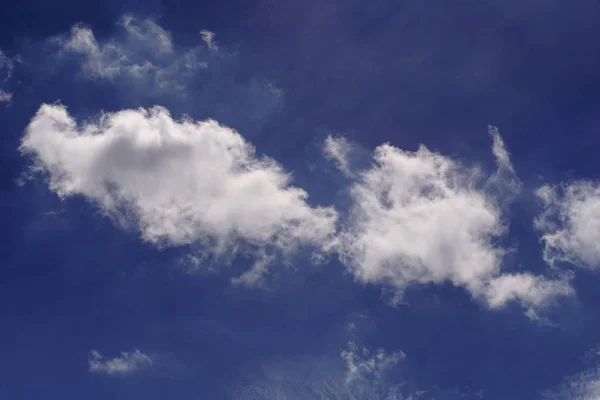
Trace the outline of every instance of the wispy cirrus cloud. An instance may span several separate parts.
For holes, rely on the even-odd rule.
[[[382,349],[373,351],[365,347],[360,347],[353,342],[349,342],[347,349],[341,351],[341,356],[347,367],[346,378],[346,384],[354,384],[358,382],[362,382],[381,379],[381,377],[388,369],[402,361],[406,355],[401,351],[389,353]]]
[[[89,365],[89,372],[100,373],[111,375],[124,375],[133,373],[152,366],[153,362],[151,358],[138,349],[137,349],[132,352],[122,352],[120,356],[105,360],[102,354],[101,354],[96,350],[91,350],[88,363]]]
[[[11,103],[13,96],[13,94],[6,89],[2,87],[12,76],[15,65],[15,62],[19,62],[19,58],[12,58],[8,56],[0,49],[0,103]]]
[[[323,149],[326,158],[335,162],[338,169],[346,176],[352,176],[350,157],[354,149],[352,144],[344,137],[335,137],[330,135],[325,138]]]
[[[545,400],[595,400],[600,398],[600,364],[597,362],[600,355],[598,348],[593,348],[582,358],[585,364],[589,364],[587,368],[581,372],[566,378],[555,388],[542,392],[542,398]]]
[[[202,30],[201,29],[200,34],[203,40],[206,44],[210,50],[217,51],[218,51],[219,48],[215,40],[215,33],[207,30]]]
[[[295,358],[291,360],[275,360],[267,363],[260,368],[254,368],[247,381],[234,387],[232,395],[236,398],[246,400],[269,400],[293,398],[304,399],[324,399],[411,400],[422,399],[423,391],[411,391],[404,382],[396,383],[387,374],[404,360],[405,356],[401,351],[389,352],[382,349],[375,350],[351,342],[338,353],[340,357],[306,358]]]
[[[184,95],[188,85],[202,82],[203,90],[219,87],[235,85],[235,71],[239,67],[236,53],[219,48],[215,39],[215,33],[204,29],[199,32],[199,44],[190,46],[180,46],[173,39],[170,33],[154,20],[149,18],[141,19],[127,13],[118,22],[119,31],[107,38],[97,38],[92,28],[84,24],[75,24],[68,33],[62,34],[50,38],[49,44],[58,51],[58,56],[63,58],[63,62],[68,62],[71,56],[79,56],[80,70],[85,78],[121,82],[126,82],[130,85],[143,84],[146,94],[167,94],[174,89]],[[261,90],[280,95],[281,91],[276,89],[271,82],[252,82],[250,86],[237,88],[254,91],[256,95]],[[241,93],[233,94],[239,97]]]
[[[65,72],[70,75],[64,78],[74,81],[70,91],[57,95],[60,99],[70,96],[73,91],[89,91],[91,87],[110,91],[123,103],[122,107],[163,105],[179,112],[218,120],[237,127],[256,128],[281,108],[284,97],[282,90],[276,87],[274,82],[249,78],[241,78],[244,65],[238,53],[223,45],[216,46],[215,33],[203,30],[198,33],[197,40],[183,44],[177,42],[159,20],[127,14],[120,18],[114,31],[107,35],[98,34],[91,26],[81,23],[73,25],[70,31],[53,36],[42,42],[25,46],[26,62],[33,78],[41,81],[39,86],[60,78]]]
[[[160,76],[167,73],[166,67],[174,63],[173,57],[177,58],[179,54],[174,54],[174,46],[170,34],[154,21],[150,19],[139,20],[130,15],[126,15],[121,18],[119,25],[122,29],[122,34],[116,38],[106,40],[102,43],[98,41],[92,29],[82,24],[74,25],[69,34],[56,36],[52,40],[65,54],[72,53],[82,56],[82,70],[88,78],[114,79],[120,76],[132,79],[144,78],[152,74],[157,84],[160,84]],[[190,53],[188,63],[184,63],[183,67],[190,69],[197,67],[205,67],[205,64],[194,64]]]

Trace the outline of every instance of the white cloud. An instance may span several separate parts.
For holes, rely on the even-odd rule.
[[[215,35],[213,32],[206,30],[202,30],[201,29],[200,34],[203,40],[206,44],[210,50],[216,51],[218,50],[218,46],[215,41],[214,39]]]
[[[373,352],[364,347],[360,348],[354,343],[350,342],[347,349],[343,350],[340,354],[346,365],[346,383],[351,384],[360,381],[365,381],[379,380],[384,373],[391,367],[405,358],[404,353],[400,351],[389,354],[382,349]]]
[[[589,181],[575,181],[560,187],[544,186],[537,191],[538,196],[542,201],[545,211],[535,219],[535,226],[542,234],[542,240],[545,246],[544,251],[544,258],[551,266],[559,262],[567,262],[581,267],[594,268],[600,268],[600,248],[598,244],[600,240],[600,183]]]
[[[511,201],[520,193],[522,185],[516,174],[510,158],[509,152],[506,148],[503,140],[499,133],[497,128],[493,126],[488,126],[488,130],[492,138],[493,142],[492,151],[496,159],[497,169],[493,175],[486,181],[485,186],[487,192],[490,198],[496,200],[500,205],[504,205]]]
[[[18,57],[14,59],[6,56],[2,50],[0,50],[0,78],[2,83],[6,83],[12,76],[14,68],[15,61],[19,61]],[[11,103],[13,95],[0,87],[0,103]]]
[[[13,58],[12,58],[8,56],[1,50],[0,51],[0,71],[3,71],[3,80],[6,81],[12,77],[13,69],[14,71],[15,61],[19,61],[19,57]]]
[[[257,280],[266,267],[264,262],[274,251],[285,256],[291,255],[299,246],[326,247],[334,233],[337,215],[332,207],[311,207],[307,202],[307,192],[290,185],[291,176],[271,158],[257,156],[253,147],[238,133],[213,121],[174,120],[165,108],[128,110],[105,114],[97,122],[79,126],[62,105],[42,105],[28,127],[20,148],[23,153],[32,155],[39,169],[48,173],[50,189],[62,197],[81,195],[97,204],[102,212],[122,224],[136,227],[145,241],[159,245],[174,246],[200,243],[208,255],[217,256],[234,253],[241,248],[261,257],[254,270],[242,278],[246,281]]]
[[[549,298],[556,296],[570,296],[574,294],[574,290],[568,283],[567,279],[559,280],[551,280],[545,279],[528,274],[504,274],[491,279],[485,293],[487,299],[490,307],[500,307],[510,300],[520,300],[523,304],[531,309],[534,309],[545,305]]]
[[[89,77],[111,79],[121,74],[125,74],[131,77],[139,77],[147,73],[159,73],[161,69],[157,63],[161,61],[160,57],[165,54],[170,54],[173,50],[173,45],[169,34],[152,20],[148,19],[140,21],[129,15],[125,15],[121,20],[121,26],[125,32],[124,37],[119,40],[112,40],[99,44],[92,30],[82,25],[74,25],[68,37],[59,37],[55,39],[61,45],[64,51],[80,54],[84,57],[84,70]]]
[[[261,366],[250,365],[246,374],[247,381],[237,382],[233,387],[231,398],[247,400],[305,399],[392,400],[412,400],[421,399],[423,392],[414,390],[405,382],[397,383],[392,380],[388,373],[400,362],[404,359],[404,354],[400,352],[388,353],[382,350],[374,351],[351,344],[340,353],[341,358],[335,357],[297,357],[287,360],[272,360]]]
[[[501,264],[505,250],[495,243],[506,231],[501,212],[504,200],[514,197],[517,180],[500,136],[491,129],[494,142],[493,150],[498,162],[498,169],[491,179],[482,183],[481,171],[463,166],[454,160],[421,146],[416,152],[405,151],[387,144],[378,147],[375,151],[375,166],[360,173],[350,192],[354,203],[349,223],[341,234],[337,246],[341,259],[358,280],[364,282],[390,284],[401,292],[409,285],[449,282],[467,289],[473,296],[486,299],[490,307],[499,307],[511,300],[519,300],[527,307],[541,306],[554,297],[571,294],[572,290],[566,280],[550,281],[543,277],[526,274],[501,275]],[[514,182],[507,186],[497,182]],[[489,190],[491,184],[496,190]]]
[[[0,89],[0,104],[1,102],[10,103],[12,100],[12,93],[5,92],[4,90]]]
[[[125,15],[121,20],[121,24],[129,35],[129,40],[137,40],[141,47],[158,54],[165,53],[171,53],[173,50],[173,45],[171,35],[154,21],[150,19],[139,21],[131,15]]]
[[[133,373],[144,368],[150,367],[153,363],[152,359],[147,355],[138,350],[131,352],[122,352],[120,357],[116,357],[109,360],[103,360],[103,356],[96,350],[91,350],[88,363],[90,372],[101,373],[112,375],[123,375]]]
[[[327,159],[335,161],[338,169],[346,176],[352,176],[353,174],[350,167],[350,154],[352,150],[352,145],[345,137],[334,137],[330,135],[325,139],[323,150]]]
[[[514,169],[511,162],[509,153],[505,146],[504,142],[499,133],[497,127],[492,126],[488,126],[488,130],[493,139],[492,151],[495,157],[498,168],[498,173],[509,173],[514,174]]]
[[[79,86],[89,80],[96,80],[117,91],[119,100],[128,106],[132,104],[148,106],[159,104],[205,118],[210,117],[238,127],[243,126],[249,134],[263,123],[265,119],[281,106],[284,94],[272,82],[239,78],[244,65],[238,54],[225,48],[218,51],[211,32],[203,31],[193,44],[178,44],[166,29],[153,20],[126,15],[119,20],[118,28],[108,36],[100,35],[90,27],[80,24],[73,26],[69,32],[55,36],[45,41],[42,46],[43,53],[51,53],[54,62],[52,67],[48,67],[45,59],[33,61],[39,52],[30,50],[29,61],[37,70],[36,78],[44,81],[64,72],[78,71],[79,78],[72,90],[88,90],[87,85]]]
[[[90,76],[95,77],[109,78],[120,73],[121,67],[121,60],[124,58],[119,47],[108,44],[101,47],[99,46],[91,29],[86,28],[82,26],[74,26],[71,31],[71,36],[68,41],[64,44],[66,50],[84,54],[86,57],[84,66],[87,72]]]
[[[542,398],[549,400],[596,400],[600,399],[600,366],[596,366],[583,372],[567,378],[557,389],[542,393]]]

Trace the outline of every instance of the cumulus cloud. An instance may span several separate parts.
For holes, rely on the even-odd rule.
[[[485,181],[480,169],[467,167],[452,159],[421,146],[416,152],[406,151],[387,144],[377,147],[374,154],[375,163],[370,169],[360,172],[350,191],[353,205],[349,222],[341,234],[337,246],[341,259],[359,281],[393,285],[400,293],[409,285],[447,282],[466,288],[473,296],[485,299],[490,307],[500,307],[512,300],[519,300],[527,307],[543,306],[553,297],[571,294],[572,290],[567,280],[551,281],[543,277],[526,274],[501,275],[501,265],[505,250],[496,244],[507,230],[502,217],[502,201],[512,197],[517,189],[516,178],[507,152],[499,135],[492,128],[493,150],[499,167],[492,177]],[[491,184],[496,190],[488,190]]]
[[[287,257],[300,246],[327,247],[335,230],[337,215],[332,207],[310,207],[307,192],[290,185],[291,176],[271,158],[256,156],[254,147],[235,131],[210,120],[198,122],[188,119],[174,120],[165,108],[127,110],[103,115],[98,121],[79,126],[62,105],[42,105],[28,126],[20,147],[21,152],[32,156],[38,169],[48,174],[50,188],[62,198],[79,195],[93,201],[102,211],[120,224],[137,228],[145,241],[162,246],[200,244],[207,254],[219,256],[245,249],[258,256],[264,255],[245,279],[254,282],[265,270],[265,258],[276,253]]]
[[[100,373],[111,375],[121,375],[130,374],[145,368],[150,367],[153,363],[152,359],[147,355],[136,349],[134,352],[122,352],[120,356],[108,360],[104,360],[102,355],[96,350],[91,350],[89,358],[89,372]]]
[[[594,268],[600,268],[600,247],[598,243],[600,239],[600,183],[591,181],[576,181],[560,186],[543,186],[536,192],[543,204],[544,210],[535,220],[535,227],[541,232],[544,245],[544,258],[549,264],[554,265],[559,262],[567,262],[581,267]]]

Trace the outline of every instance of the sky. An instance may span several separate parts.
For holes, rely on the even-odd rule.
[[[343,399],[448,400],[460,399],[600,400],[600,169],[598,153],[600,146],[600,3],[594,0],[462,1],[419,0],[235,1],[137,0],[94,2],[24,0],[4,5],[0,20],[0,399],[238,399],[242,400]]]

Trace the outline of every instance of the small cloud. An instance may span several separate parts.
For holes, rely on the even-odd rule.
[[[345,137],[334,137],[330,135],[325,140],[323,150],[326,158],[335,162],[338,169],[346,176],[352,176],[353,174],[350,167],[350,156],[353,146]]]
[[[128,33],[130,40],[137,40],[139,45],[142,47],[146,47],[150,50],[158,54],[169,53],[173,52],[173,43],[170,33],[165,30],[152,19],[146,19],[139,21],[133,16],[128,14],[121,18],[121,24]]]
[[[359,348],[354,342],[350,342],[347,349],[343,350],[340,354],[346,365],[346,383],[349,384],[365,381],[377,381],[381,379],[382,375],[388,371],[388,369],[397,364],[405,358],[405,354],[401,351],[390,353],[385,352],[382,348],[374,352],[366,348]]]
[[[600,182],[581,180],[558,186],[543,186],[537,190],[537,195],[543,206],[543,212],[535,219],[534,224],[537,230],[541,232],[541,238],[544,245],[544,251],[543,255],[546,262],[551,265],[564,262],[580,267],[595,269],[600,268],[600,247],[597,243],[600,239]]]
[[[541,277],[523,273],[524,274],[504,274],[494,278],[489,283],[485,295],[489,305],[493,308],[501,307],[509,301],[514,300],[518,300],[525,306],[529,308],[527,316],[535,320],[541,320],[534,309],[546,306],[548,302],[557,297],[566,297],[573,296],[575,292],[570,283],[569,277],[552,280]]]
[[[215,36],[216,35],[212,32],[207,30],[202,30],[201,29],[200,34],[203,40],[206,44],[209,49],[214,51],[218,51],[218,46],[214,40]]]
[[[0,72],[2,73],[4,82],[8,81],[12,77],[13,69],[14,71],[15,62],[19,62],[21,60],[18,56],[14,58],[9,57],[0,49]]]
[[[18,56],[13,58],[9,57],[0,49],[0,103],[4,103],[9,104],[12,102],[13,94],[10,92],[2,88],[1,85],[5,85],[10,79],[12,77],[14,68],[16,63],[20,62],[20,58]]]
[[[493,141],[492,151],[496,160],[497,170],[487,181],[485,187],[492,197],[497,199],[500,204],[506,204],[515,198],[521,192],[522,184],[517,176],[510,158],[510,155],[497,128],[490,125],[488,129]]]
[[[122,352],[120,357],[116,357],[109,360],[104,360],[102,355],[97,350],[93,350],[90,352],[89,363],[89,372],[102,373],[109,375],[123,375],[130,374],[145,368],[150,367],[153,363],[150,357],[139,350],[136,350],[132,352]]]
[[[135,78],[164,69],[164,65],[160,65],[165,55],[170,55],[173,51],[173,44],[169,33],[162,28],[151,19],[139,20],[130,15],[126,15],[121,20],[120,25],[124,30],[124,36],[101,43],[97,40],[91,28],[80,24],[73,26],[69,35],[63,35],[54,38],[54,42],[59,44],[63,52],[78,54],[84,58],[83,69],[89,78],[112,79],[120,75],[126,75]]]
[[[80,25],[76,25],[71,30],[71,35],[68,40],[64,43],[64,50],[84,55],[84,69],[89,76],[95,78],[111,78],[122,72],[126,67],[126,57],[120,47],[114,44],[109,44],[102,46],[99,45],[91,29]]]
[[[12,93],[8,93],[3,90],[0,89],[0,103],[4,102],[5,103],[10,103],[12,100]]]

